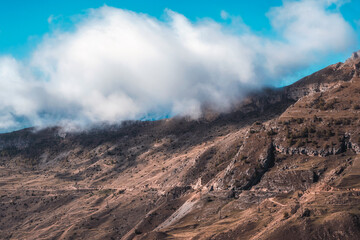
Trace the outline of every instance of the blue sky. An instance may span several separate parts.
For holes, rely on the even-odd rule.
[[[53,25],[49,24],[48,20],[50,16],[55,16],[57,27],[66,28],[71,28],[78,15],[85,14],[88,9],[93,8],[98,8],[104,5],[112,6],[137,12],[145,13],[161,19],[166,8],[182,14],[191,20],[195,21],[200,18],[211,18],[217,21],[223,21],[219,13],[224,10],[233,15],[240,16],[247,25],[260,34],[271,34],[271,27],[266,14],[271,7],[282,5],[282,0],[255,0],[251,1],[241,0],[236,1],[234,0],[173,0],[112,0],[108,1],[98,0],[64,0],[60,1],[54,0],[12,0],[10,1],[2,0],[0,7],[0,54],[10,54],[21,57],[27,54],[41,39],[43,35],[53,30]],[[360,1],[353,0],[341,6],[341,12],[346,20],[356,29],[359,30],[360,26]],[[360,37],[360,31],[357,32]]]
[[[31,0],[0,1],[0,132],[31,126],[63,125],[70,128],[101,123],[117,123],[124,120],[158,118],[181,115],[199,118],[203,104],[220,111],[226,111],[249,92],[267,86],[284,86],[328,65],[342,61],[349,57],[353,51],[359,50],[360,24],[360,1],[336,0],[256,0],[252,1],[188,0],[159,0],[155,1],[117,0],[102,1],[98,0]]]
[[[144,0],[140,1],[136,0],[114,0],[110,1],[92,0],[64,0],[60,1],[52,0],[34,0],[30,1],[24,0],[13,0],[11,1],[1,1],[0,27],[1,31],[0,47],[2,52],[12,52],[25,45],[31,37],[39,37],[51,30],[47,20],[52,15],[60,18],[59,20],[68,24],[71,17],[76,15],[85,13],[87,9],[100,7],[104,5],[112,6],[148,14],[159,18],[163,15],[164,9],[168,8],[172,10],[183,14],[192,20],[200,18],[209,17],[217,20],[221,20],[220,13],[222,9],[232,14],[242,16],[248,24],[258,31],[269,29],[269,24],[265,14],[271,6],[281,5],[281,0],[253,1],[234,1],[202,0],[194,1],[184,0],[180,1],[176,0],[154,0],[150,1]]]

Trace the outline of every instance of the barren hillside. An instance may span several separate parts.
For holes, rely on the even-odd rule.
[[[67,133],[58,128],[51,128],[40,130],[28,129],[0,135],[0,238],[5,239],[254,239],[360,239],[360,58],[356,54],[344,63],[334,64],[282,89],[269,89],[249,95],[233,112],[221,114],[209,114],[198,120],[178,118],[145,122],[126,122],[118,126],[105,126],[83,132]]]

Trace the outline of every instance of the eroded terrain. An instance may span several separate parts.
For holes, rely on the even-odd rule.
[[[351,57],[347,62],[332,65],[286,88],[255,93],[242,101],[233,112],[221,114],[208,112],[199,120],[177,118],[151,122],[132,122],[74,133],[63,132],[59,127],[40,130],[28,129],[0,135],[0,235],[2,239],[270,239],[360,239],[360,118],[360,59]]]

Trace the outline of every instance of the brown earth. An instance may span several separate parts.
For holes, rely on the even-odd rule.
[[[0,135],[0,239],[257,239],[360,239],[360,59],[355,55],[344,63],[334,64],[283,89],[269,89],[249,95],[233,112],[220,114],[209,111],[198,121],[180,118],[148,122],[125,122],[118,126],[105,126],[79,133],[68,133],[59,128],[50,128],[41,130],[29,129]]]

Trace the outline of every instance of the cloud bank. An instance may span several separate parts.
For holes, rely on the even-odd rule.
[[[205,104],[220,112],[229,108],[249,91],[267,85],[275,85],[277,81],[291,73],[301,70],[329,55],[346,50],[354,44],[355,35],[354,31],[337,10],[329,10],[331,4],[341,4],[342,1],[330,0],[317,1],[312,0],[284,1],[283,6],[270,9],[267,15],[273,28],[275,37],[264,37],[252,32],[250,28],[242,23],[225,26],[210,19],[191,22],[184,16],[170,10],[165,11],[165,22],[146,15],[106,6],[88,11],[88,15],[69,32],[56,31],[45,36],[28,61],[15,59],[10,56],[0,56],[0,129],[16,128],[25,122],[32,125],[43,126],[68,123],[83,125],[103,122],[114,123],[130,119],[157,118],[167,115],[188,115],[195,118],[201,116],[201,108]],[[232,18],[228,13],[222,11],[221,16]]]

